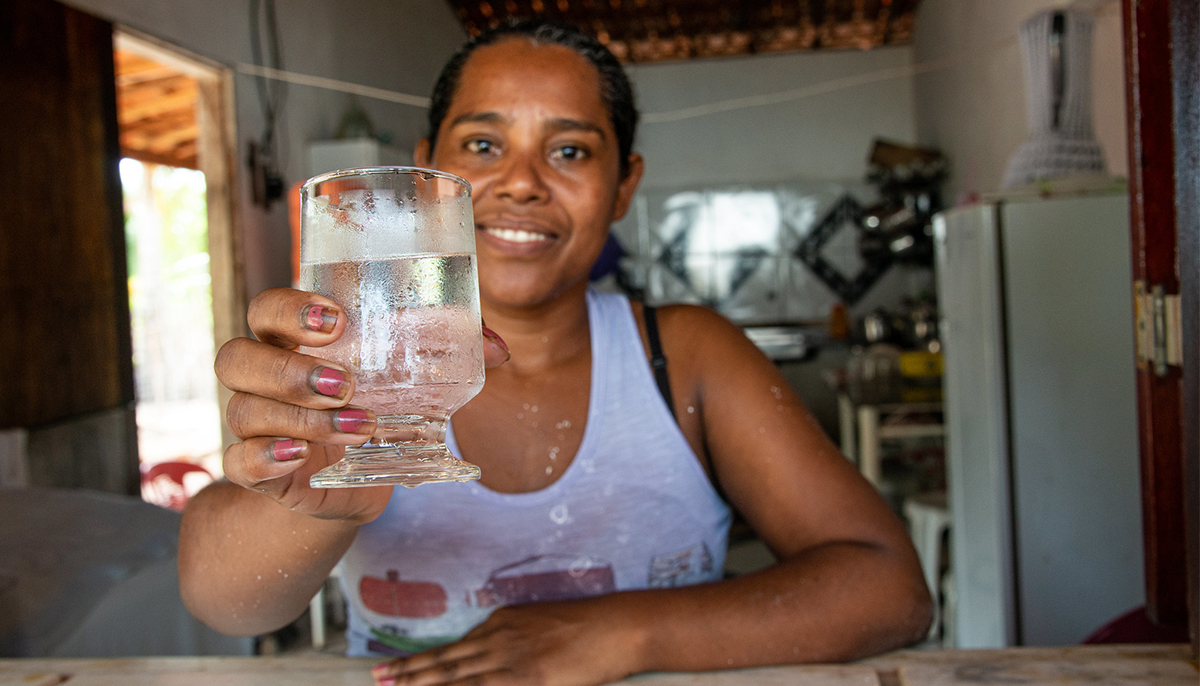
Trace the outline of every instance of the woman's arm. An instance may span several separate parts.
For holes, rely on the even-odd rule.
[[[205,488],[190,501],[181,524],[179,563],[181,593],[186,606],[201,621],[220,632],[232,635],[255,635],[275,630],[298,618],[354,538],[358,526],[345,520],[320,519],[286,509],[267,497],[226,481]]]
[[[651,631],[650,669],[709,669],[732,660],[735,665],[848,660],[910,644],[923,638],[931,618],[931,601],[908,533],[875,490],[831,442],[779,372],[737,328],[713,312],[690,306],[663,310],[664,341],[673,374],[679,373],[683,394],[692,388],[702,423],[701,434],[714,474],[730,501],[780,560],[772,568],[715,586],[686,589],[680,595],[696,598],[662,600],[661,625]],[[727,654],[696,648],[709,642],[726,647]]]
[[[910,644],[923,638],[931,620],[931,602],[915,553],[904,528],[875,491],[831,443],[777,370],[734,326],[710,311],[692,307],[669,307],[658,312],[682,429],[692,444],[708,451],[714,475],[731,501],[780,560],[772,567],[737,579],[683,588],[626,592],[574,601],[502,608],[460,642],[376,668],[378,683],[453,683],[469,677],[482,684],[535,683],[597,685],[643,671],[693,671],[789,663],[852,660]]]

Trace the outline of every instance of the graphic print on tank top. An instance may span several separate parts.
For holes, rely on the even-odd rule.
[[[445,589],[437,583],[415,581],[401,581],[397,570],[388,570],[385,579],[365,575],[359,581],[359,595],[365,607],[376,614],[392,617],[423,618],[437,617],[445,613],[447,608],[447,595]]]
[[[445,589],[437,583],[417,581],[402,581],[397,570],[387,570],[386,578],[362,576],[358,584],[360,600],[366,609],[381,616],[414,619],[427,619],[443,615],[447,608],[447,595]],[[431,637],[424,639],[415,639],[395,633],[372,629],[372,637],[368,642],[369,649],[375,652],[398,655],[407,655],[440,645],[455,638],[448,636]]]
[[[483,586],[464,596],[465,604],[481,608],[494,608],[542,601],[546,602],[602,595],[616,591],[614,570],[611,564],[582,555],[553,554],[535,556],[492,570]],[[386,579],[367,575],[361,577],[358,585],[360,602],[367,610],[380,616],[409,619],[434,619],[447,612],[447,592],[439,583],[401,580],[398,570],[387,570]],[[367,648],[373,652],[404,656],[459,639],[456,635],[415,638],[406,634],[393,624],[372,629]]]
[[[585,556],[573,556],[557,554],[533,556],[495,570],[490,574],[484,587],[475,592],[477,607],[492,607],[524,604],[532,602],[565,600],[606,594],[616,591],[614,570],[611,564],[595,560]]]
[[[412,490],[397,488],[381,517],[362,527],[340,565],[340,580],[348,601],[348,655],[402,656],[456,641],[500,607],[649,588],[666,588],[720,580],[723,568],[731,512],[720,499],[664,403],[652,374],[629,302],[624,296],[587,294],[593,365],[586,430],[576,455],[557,481],[538,491],[512,494],[495,492],[476,482],[426,485]],[[447,432],[447,445],[458,456],[452,422]]]
[[[713,556],[707,544],[702,542],[683,550],[673,553],[651,557],[647,579],[647,588],[670,588],[697,584],[711,579],[713,571]]]

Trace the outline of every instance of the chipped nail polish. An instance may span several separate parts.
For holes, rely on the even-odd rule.
[[[340,432],[347,433],[352,433],[358,430],[364,423],[368,421],[368,414],[366,410],[358,408],[347,408],[337,412],[334,417],[334,424]]]
[[[289,461],[293,459],[305,448],[305,444],[291,439],[286,439],[275,442],[272,447],[272,452],[273,456],[276,461]]]
[[[338,316],[337,311],[332,308],[321,305],[311,305],[306,308],[304,315],[305,324],[309,330],[325,333],[331,332],[336,324]]]
[[[331,397],[340,397],[348,384],[344,373],[336,369],[327,367],[323,367],[315,380],[314,385],[317,392],[323,395]]]

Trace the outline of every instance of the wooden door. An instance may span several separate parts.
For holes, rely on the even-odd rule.
[[[136,493],[139,485],[132,408],[134,393],[114,82],[111,24],[50,0],[4,0],[0,7],[0,144],[0,188],[4,189],[0,226],[0,287],[5,295],[0,330],[0,376],[6,389],[0,395],[0,428],[28,428],[29,475],[34,485],[73,486]]]
[[[1139,319],[1140,331],[1155,327],[1155,309],[1168,316],[1158,318],[1168,335],[1156,354],[1144,334],[1139,355],[1138,391],[1147,595],[1147,609],[1151,619],[1162,625],[1190,624],[1194,650],[1200,649],[1197,639],[1197,539],[1200,535],[1197,523],[1200,435],[1200,398],[1196,397],[1200,378],[1199,323],[1197,313],[1200,303],[1200,234],[1197,198],[1200,112],[1197,93],[1197,6],[1195,0],[1123,0],[1129,137],[1129,164],[1135,291],[1147,316]],[[1170,345],[1171,311],[1179,311],[1178,346]],[[1177,355],[1164,352],[1171,347],[1181,348]],[[1154,290],[1164,296],[1155,303]]]
[[[1178,242],[1182,321],[1184,475],[1186,479],[1186,558],[1189,625],[1194,657],[1200,656],[1200,552],[1200,4],[1192,0],[1175,0],[1172,4],[1171,30],[1173,50],[1172,55],[1173,111],[1175,138],[1175,199]]]

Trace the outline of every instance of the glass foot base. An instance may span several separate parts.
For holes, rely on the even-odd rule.
[[[348,449],[345,456],[341,461],[318,472],[310,478],[310,488],[335,488],[389,485],[402,485],[410,488],[426,483],[455,481],[464,482],[479,479],[481,472],[477,466],[457,459],[445,447],[433,447],[414,449],[399,449],[395,447],[368,446]]]

